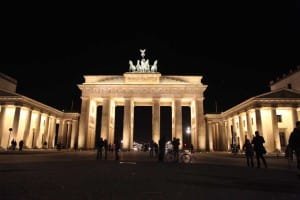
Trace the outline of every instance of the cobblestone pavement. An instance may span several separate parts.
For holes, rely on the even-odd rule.
[[[108,160],[96,160],[96,151],[79,151],[75,152],[63,151],[41,151],[7,152],[0,152],[0,200],[13,199],[93,199],[144,199],[170,199],[174,200],[181,199],[270,199],[300,199],[300,180],[296,175],[296,169],[295,162],[289,167],[287,161],[283,156],[267,155],[268,168],[252,168],[246,167],[245,158],[240,154],[235,155],[228,153],[193,153],[192,164],[174,163],[159,163],[156,158],[150,158],[148,153],[138,152],[131,152],[121,153],[121,160],[115,162],[113,154],[109,154]]]

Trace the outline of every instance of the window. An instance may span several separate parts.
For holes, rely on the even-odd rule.
[[[292,89],[292,84],[290,82],[288,85],[288,89]]]
[[[277,122],[282,122],[282,115],[277,115]]]

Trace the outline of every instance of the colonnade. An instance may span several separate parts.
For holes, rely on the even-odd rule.
[[[78,129],[78,120],[79,114],[58,112],[57,110],[52,111],[43,111],[40,109],[21,105],[9,104],[5,104],[0,106],[0,148],[6,149],[10,146],[13,139],[18,143],[19,141],[23,140],[25,148],[54,148],[57,143],[62,144],[66,148],[73,148],[77,145]]]

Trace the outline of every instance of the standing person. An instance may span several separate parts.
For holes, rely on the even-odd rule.
[[[190,144],[190,149],[191,153],[194,153],[194,149],[193,144]]]
[[[176,138],[174,137],[172,142],[174,155],[174,160],[175,162],[179,160],[179,148],[180,142],[179,138]]]
[[[297,121],[296,124],[296,126],[293,131],[290,135],[289,140],[289,144],[292,151],[292,152],[295,151],[296,155],[297,162],[298,174],[299,179],[300,177],[300,121]]]
[[[118,139],[117,138],[115,145],[115,160],[119,160],[121,158],[119,157],[120,143]]]
[[[19,151],[22,151],[24,142],[22,141],[24,140],[20,140],[19,143]]]
[[[103,144],[104,142],[104,157],[106,161],[107,159],[108,145],[107,139],[104,139]]]
[[[243,146],[243,150],[245,151],[245,154],[247,162],[247,165],[249,168],[250,164],[251,162],[251,166],[252,168],[254,167],[253,158],[253,154],[254,154],[252,145],[249,139],[246,138],[245,143]]]
[[[158,158],[160,162],[163,162],[164,158],[165,150],[166,140],[164,136],[162,136],[159,141],[159,154]]]
[[[102,136],[97,143],[97,159],[96,157],[97,161],[99,158],[102,159],[102,150],[104,143]]]
[[[150,142],[149,148],[150,146],[150,157],[153,157],[154,155],[154,142],[152,139]]]
[[[257,168],[260,168],[260,158],[263,162],[266,169],[267,168],[267,164],[265,159],[263,155],[264,154],[266,153],[265,146],[264,148],[263,143],[265,143],[265,141],[263,137],[259,135],[259,132],[257,131],[255,131],[255,135],[252,141],[252,144],[255,146],[253,147],[256,155],[257,163]]]

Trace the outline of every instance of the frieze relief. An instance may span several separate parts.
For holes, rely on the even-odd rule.
[[[118,87],[114,88],[110,87],[109,88],[103,87],[100,88],[87,86],[82,88],[82,96],[89,96],[93,97],[108,96],[118,97],[135,96],[133,97],[140,96],[166,96],[164,95],[173,96],[194,96],[192,97],[199,96],[197,97],[202,96],[203,89],[198,87],[172,87],[164,88],[160,87],[160,88],[151,87],[147,88],[143,87],[137,88],[139,87]]]

